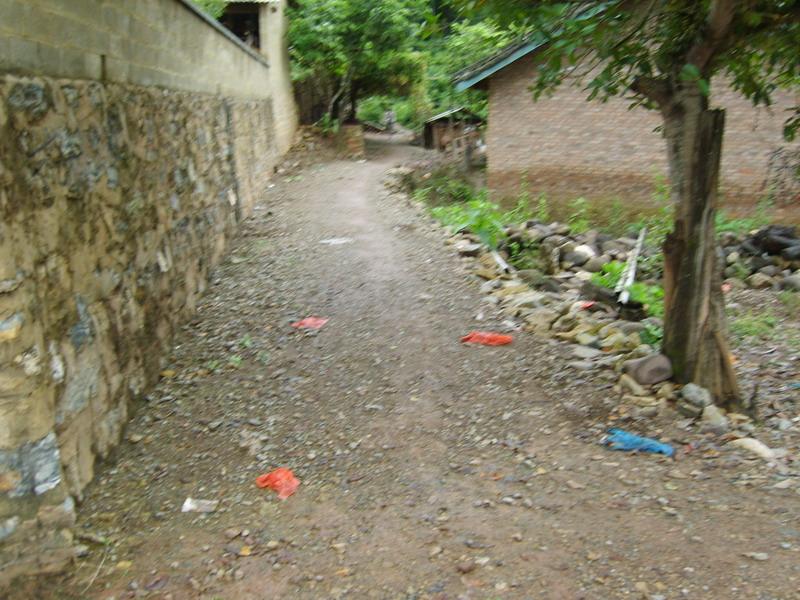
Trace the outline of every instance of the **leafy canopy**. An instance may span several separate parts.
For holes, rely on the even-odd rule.
[[[421,62],[414,50],[413,43],[424,17],[424,2],[420,0],[384,0],[372,3],[361,0],[297,0],[290,12],[290,51],[293,61],[293,78],[298,81],[323,77],[336,81],[344,81],[361,95],[376,92],[383,92],[408,89],[421,75]]]
[[[593,99],[632,94],[637,102],[652,108],[664,105],[675,91],[686,85],[696,85],[704,95],[709,95],[712,76],[725,75],[732,87],[757,104],[769,105],[776,88],[797,88],[800,83],[800,0],[600,0],[570,1],[542,0],[534,2],[522,0],[453,0],[467,12],[487,12],[507,22],[525,23],[538,32],[544,45],[539,53],[542,61],[534,86],[537,95],[547,92],[568,78],[584,81]],[[800,108],[787,115],[785,133],[792,140],[800,123]]]
[[[222,16],[228,2],[227,0],[192,0],[193,3],[213,18],[218,19]]]

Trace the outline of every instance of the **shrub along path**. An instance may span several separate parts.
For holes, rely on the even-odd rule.
[[[693,453],[674,461],[658,456],[614,453],[597,445],[612,396],[609,382],[564,370],[567,353],[554,341],[516,333],[513,345],[495,348],[462,346],[458,339],[472,329],[496,329],[500,324],[470,275],[428,219],[382,186],[385,171],[420,150],[391,145],[373,145],[368,162],[332,161],[283,176],[243,232],[205,297],[196,319],[184,329],[164,366],[164,378],[131,424],[115,464],[101,468],[81,507],[78,530],[89,551],[68,576],[28,583],[15,592],[18,598],[424,598],[795,598],[800,585],[800,531],[796,490],[772,488],[764,462],[734,459],[729,454]],[[291,468],[303,483],[285,502],[254,484],[257,476],[278,466]],[[288,324],[309,315],[331,318],[318,333],[296,332]],[[181,513],[188,497],[220,501],[215,513]]]

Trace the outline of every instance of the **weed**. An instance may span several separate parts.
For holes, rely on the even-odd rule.
[[[715,226],[717,233],[728,232],[743,235],[767,225],[772,221],[772,202],[768,199],[763,199],[758,204],[754,214],[747,217],[728,217],[726,211],[720,210],[716,213]]]
[[[263,365],[265,366],[269,363],[270,359],[270,354],[266,351],[260,351],[257,356],[257,360]]]
[[[778,323],[778,319],[769,310],[756,313],[753,312],[740,315],[732,320],[730,325],[731,333],[741,340],[747,338],[767,339],[771,338]]]
[[[589,203],[585,198],[580,197],[573,200],[568,204],[572,212],[570,214],[568,218],[568,223],[573,234],[581,233],[587,231],[590,226],[589,217],[588,219]]]
[[[800,311],[800,292],[796,292],[788,290],[784,290],[779,293],[778,297],[781,303],[786,307],[792,311]]]
[[[654,348],[660,349],[663,341],[663,328],[657,326],[649,323],[647,323],[644,330],[640,334],[640,338],[643,343],[649,345]]]
[[[443,224],[455,232],[469,232],[475,234],[490,248],[496,248],[505,235],[503,228],[504,224],[517,222],[529,219],[528,206],[519,205],[510,211],[504,212],[495,204],[488,200],[486,192],[482,191],[478,196],[466,202],[431,208],[431,214]]]
[[[228,358],[228,365],[234,368],[238,369],[241,365],[243,361],[242,357],[238,355],[234,355]]]
[[[661,318],[664,316],[664,292],[662,286],[634,281],[629,289],[631,300],[642,305],[648,315]],[[603,266],[602,271],[592,275],[592,282],[596,284],[613,290],[621,278],[625,267],[624,263],[617,261],[613,261]]]
[[[547,198],[543,193],[538,197],[537,204],[535,214],[535,218],[539,221],[543,223],[551,223],[551,215]]]
[[[205,366],[206,369],[211,372],[215,372],[219,369],[221,365],[220,361],[216,360],[212,360],[208,362],[207,362]]]
[[[239,345],[243,348],[251,348],[254,344],[253,340],[249,334],[245,334],[239,342]]]

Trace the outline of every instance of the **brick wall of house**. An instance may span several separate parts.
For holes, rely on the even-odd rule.
[[[492,77],[489,84],[490,112],[487,136],[488,154],[488,185],[499,196],[517,194],[524,179],[531,194],[544,192],[552,199],[593,198],[612,198],[647,200],[652,196],[656,175],[666,173],[666,151],[663,136],[655,130],[661,122],[658,113],[639,108],[630,110],[628,101],[616,98],[604,103],[586,101],[587,92],[576,86],[561,86],[553,96],[534,103],[529,89],[535,67],[533,56],[518,61]],[[713,103],[727,108],[727,126],[724,141],[721,184],[724,200],[733,203],[757,201],[766,194],[768,180],[780,179],[781,196],[777,202],[796,203],[800,198],[800,180],[787,181],[786,169],[778,173],[775,165],[798,159],[800,145],[786,143],[782,138],[784,110],[799,103],[798,98],[786,93],[777,95],[775,108],[756,108],[735,92],[717,85]]]

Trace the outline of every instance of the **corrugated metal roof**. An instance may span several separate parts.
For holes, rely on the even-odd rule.
[[[483,121],[481,118],[462,106],[457,108],[452,109],[445,111],[426,120],[425,123],[430,123],[448,117],[457,113],[463,113],[469,116],[474,120]]]
[[[472,87],[500,70],[541,47],[543,43],[537,39],[528,39],[508,46],[497,53],[478,62],[457,74],[454,78],[457,91],[462,91]]]

